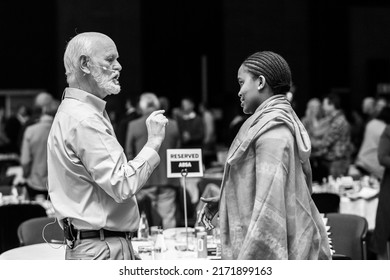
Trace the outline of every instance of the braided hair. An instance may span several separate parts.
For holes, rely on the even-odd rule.
[[[257,78],[262,74],[265,78],[267,83],[275,94],[286,94],[290,90],[291,80],[291,72],[289,66],[283,57],[273,52],[269,51],[263,51],[252,54],[248,57],[243,63],[249,73],[253,75],[253,77]]]

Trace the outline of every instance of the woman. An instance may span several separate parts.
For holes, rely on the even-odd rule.
[[[322,106],[321,101],[317,98],[311,98],[307,104],[307,109],[306,107],[305,115],[302,119],[302,124],[303,124],[311,139],[314,138],[320,138],[325,134],[327,127],[326,119],[324,118],[322,110]]]
[[[225,168],[220,198],[201,199],[206,203],[199,217],[208,229],[212,228],[211,220],[219,210],[223,259],[330,259],[330,249],[324,224],[318,211],[311,198],[311,170],[309,162],[310,150],[310,142],[308,134],[284,95],[290,90],[291,74],[288,64],[281,56],[272,52],[258,52],[247,58],[238,70],[238,81],[240,85],[239,97],[245,114],[253,114],[242,126],[230,148]]]
[[[383,178],[381,182],[380,190],[379,195],[379,199],[376,216],[375,228],[373,237],[374,239],[374,250],[377,254],[378,259],[387,259],[386,254],[386,243],[390,238],[390,225],[389,221],[390,215],[390,203],[389,205],[390,197],[390,125],[387,125],[380,139],[378,150],[378,159],[380,164],[385,167]]]

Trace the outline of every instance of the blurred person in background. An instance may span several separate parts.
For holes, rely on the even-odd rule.
[[[384,131],[387,124],[390,124],[390,107],[384,107],[380,113],[375,117],[368,122],[366,126],[362,143],[354,165],[358,170],[358,175],[362,176],[364,175],[373,176],[378,179],[381,180],[383,176],[384,168],[379,162],[378,157],[378,150],[380,138]]]
[[[381,96],[377,97],[377,98],[375,102],[375,110],[374,115],[378,115],[382,110],[384,108],[388,105],[388,100],[384,96]]]
[[[47,185],[47,142],[52,123],[58,107],[59,105],[59,101],[53,99],[49,104],[45,104],[42,109],[42,113],[40,119],[37,123],[31,125],[25,130],[23,138],[20,161],[23,169],[23,176],[26,180],[27,191],[30,199],[34,200],[37,195],[43,195],[46,199],[48,194]]]
[[[295,97],[296,96],[297,88],[296,84],[295,84],[292,82],[291,81],[290,89],[286,94],[286,99],[290,102],[291,106],[294,110],[295,111],[297,111],[298,107],[298,104]]]
[[[176,190],[180,185],[179,179],[173,178],[167,178],[167,157],[166,155],[167,149],[179,148],[180,137],[176,121],[169,119],[169,123],[166,128],[164,140],[159,151],[159,155],[161,159],[159,166],[155,169],[150,177],[145,184],[144,188],[137,193],[137,200],[142,201],[146,195],[150,200],[159,217],[150,217],[152,220],[150,225],[158,225],[159,218],[162,219],[162,225],[164,229],[176,227]],[[147,141],[148,137],[147,128],[144,121],[150,116],[150,114],[160,108],[160,101],[154,93],[145,93],[140,96],[139,104],[139,108],[142,113],[141,117],[130,122],[128,126],[125,146],[128,159],[133,159],[143,147]]]
[[[302,123],[305,127],[311,139],[316,139],[320,138],[324,134],[327,129],[327,120],[324,116],[320,99],[316,98],[313,98],[308,101],[306,108],[305,115],[302,119]]]
[[[137,99],[129,96],[126,100],[125,104],[126,110],[125,115],[119,122],[117,135],[117,139],[124,149],[125,147],[126,137],[127,133],[128,125],[131,121],[136,119],[140,116],[135,106],[137,102],[133,100]]]
[[[321,140],[324,135],[329,128],[329,118],[325,117],[320,99],[316,98],[313,98],[308,101],[306,108],[305,114],[301,121],[307,131],[312,142]],[[314,154],[311,154],[310,161],[312,169],[313,181],[320,182],[325,175],[321,168],[322,168],[321,164],[318,159]]]
[[[35,96],[33,105],[31,115],[22,126],[18,135],[18,139],[17,141],[19,149],[20,149],[22,144],[24,133],[27,127],[38,122],[39,122],[40,119],[42,115],[42,108],[48,105],[54,100],[52,95],[46,92],[40,92]]]
[[[164,110],[166,112],[164,113],[169,119],[173,119],[172,114],[170,106],[170,102],[168,98],[165,96],[159,96],[158,98],[160,105],[160,109]]]
[[[362,110],[363,118],[366,124],[372,119],[374,118],[376,114],[375,103],[375,98],[371,97],[365,97],[362,102]]]
[[[285,96],[290,89],[291,73],[287,62],[278,54],[267,51],[252,54],[243,62],[238,71],[238,80],[240,87],[238,95],[244,112],[251,115],[241,128],[231,146],[228,155],[223,178],[220,197],[201,198],[206,203],[200,214],[200,219],[208,229],[213,228],[211,221],[219,210],[222,251],[222,259],[330,259],[330,248],[324,223],[311,197],[310,140],[308,134]]]
[[[329,93],[323,100],[322,107],[329,123],[328,128],[322,137],[318,139],[312,139],[312,156],[318,163],[318,169],[313,171],[314,178],[321,179],[330,175],[336,178],[347,174],[349,166],[351,162],[351,152],[352,148],[351,143],[351,128],[341,108],[341,104],[340,97],[334,93]]]
[[[46,106],[48,105],[54,100],[52,95],[46,92],[40,92],[35,96],[33,105],[31,117],[25,123],[25,127],[38,122],[39,121],[42,114],[42,109]]]
[[[23,131],[24,128],[30,117],[30,112],[29,108],[25,105],[19,105],[17,109],[16,113],[6,120],[5,125],[5,132],[9,141],[7,148],[8,153],[14,153],[19,155],[20,153],[19,137]]]
[[[117,95],[120,91],[119,77],[122,68],[118,60],[119,54],[113,40],[106,35],[95,32],[79,33],[68,42],[64,56],[64,64],[69,87],[65,89],[61,104],[54,119],[48,140],[48,185],[50,198],[60,225],[63,229],[67,244],[65,259],[136,259],[131,241],[132,235],[138,229],[140,217],[135,194],[141,189],[159,163],[160,159],[158,152],[165,135],[165,127],[168,122],[162,111],[155,111],[145,120],[148,133],[148,140],[137,156],[132,160],[128,161],[122,147],[117,139],[105,109],[106,105],[104,98],[109,95]]]
[[[202,148],[203,154],[204,163],[207,169],[210,165],[214,161],[216,161],[216,137],[215,120],[212,112],[209,107],[206,103],[199,103],[199,112],[201,117],[203,121],[204,129],[204,136]]]
[[[181,138],[181,142],[182,148],[202,148],[203,144],[204,134],[204,126],[202,118],[195,112],[195,106],[194,102],[190,97],[186,97],[181,100],[181,114],[178,115],[177,118],[178,125]]]
[[[202,118],[195,110],[196,107],[193,99],[189,97],[184,97],[181,101],[181,106],[180,110],[175,110],[175,117],[177,121],[180,135],[181,148],[187,149],[191,149],[195,148],[202,149],[202,159],[203,157],[203,143],[205,132],[204,123]],[[199,200],[199,189],[197,186],[197,178],[186,178],[187,190],[191,198],[191,203],[196,204]]]
[[[234,107],[234,109],[233,109],[235,113],[233,119],[230,121],[228,129],[228,134],[225,144],[229,147],[232,143],[243,123],[247,120],[248,116],[248,115],[243,112],[240,105]]]

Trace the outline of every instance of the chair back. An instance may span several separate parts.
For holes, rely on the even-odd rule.
[[[312,193],[312,198],[317,208],[320,213],[337,213],[339,212],[340,202],[340,197],[338,194],[330,193]]]
[[[338,254],[344,255],[354,260],[360,260],[367,259],[366,239],[368,228],[368,224],[367,220],[363,217],[350,214],[330,213],[325,216],[329,219],[327,224],[330,226],[331,237],[335,253]]]
[[[17,230],[19,225],[24,221],[32,218],[37,217],[47,216],[45,208],[38,204],[9,204],[0,206],[0,253],[14,248],[19,247],[19,240],[17,234]]]
[[[64,243],[64,236],[63,231],[59,225],[56,219],[52,217],[39,217],[27,220],[21,223],[18,228],[17,232],[19,240],[20,246],[36,244],[47,242],[54,243]]]

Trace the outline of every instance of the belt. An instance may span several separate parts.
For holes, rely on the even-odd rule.
[[[134,233],[135,232],[128,232],[112,231],[104,229],[99,229],[101,230],[77,230],[77,239],[83,239],[100,238],[100,240],[103,240],[108,237],[122,237],[127,239],[131,239],[133,237]]]

